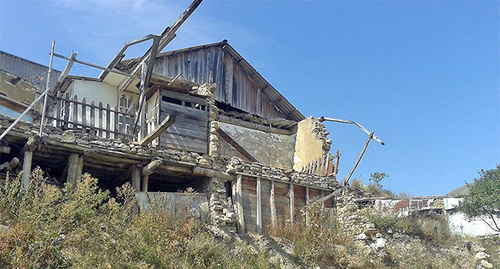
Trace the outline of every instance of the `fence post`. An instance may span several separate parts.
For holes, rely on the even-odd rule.
[[[69,93],[67,93],[65,98],[64,99],[64,123],[63,121],[64,128],[62,129],[68,129],[69,127],[69,116],[70,112]]]
[[[95,129],[96,125],[95,118],[95,104],[93,100],[91,101],[90,116],[90,132],[92,136],[95,136],[96,134]]]
[[[86,127],[87,123],[86,118],[86,100],[84,97],[82,100],[82,133],[85,134],[86,132]]]
[[[73,113],[73,118],[72,120],[73,124],[72,128],[75,129],[77,129],[78,122],[78,115],[77,104],[78,98],[76,94],[73,98]]]
[[[110,138],[110,121],[111,117],[110,116],[110,111],[111,113],[109,102],[106,106],[106,138]]]

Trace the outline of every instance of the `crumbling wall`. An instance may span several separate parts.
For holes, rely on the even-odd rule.
[[[284,135],[265,132],[230,124],[224,123],[219,123],[221,129],[226,133],[259,162],[265,165],[286,169],[290,169],[292,167],[295,139],[295,135]]]
[[[326,160],[325,158],[328,154],[331,146],[331,140],[327,137],[328,133],[325,126],[320,121],[313,118],[314,117],[309,117],[298,123],[295,147],[295,152],[293,160],[293,170],[300,171],[305,167],[316,161],[320,165],[321,165],[326,169],[327,165],[325,164]],[[316,170],[320,173],[327,171]]]
[[[155,209],[168,210],[172,212],[185,210],[188,209],[190,214],[203,220],[207,219],[209,215],[208,201],[205,195],[196,193],[184,193],[162,192],[136,192],[135,195],[140,211],[148,211],[156,207]]]
[[[0,94],[8,97],[8,98],[27,105],[31,104],[33,100],[37,97],[36,91],[37,87],[26,81],[25,80],[8,73],[0,70]]]

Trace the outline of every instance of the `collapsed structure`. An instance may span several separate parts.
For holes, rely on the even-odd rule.
[[[132,183],[141,204],[159,196],[166,196],[174,203],[189,200],[193,208],[209,218],[212,223],[230,232],[262,232],[270,225],[274,225],[280,218],[292,222],[300,216],[300,210],[310,202],[326,197],[322,203],[326,210],[333,208],[333,199],[330,194],[338,188],[335,176],[339,157],[330,155],[331,141],[324,125],[317,119],[305,117],[249,64],[227,41],[156,54],[161,38],[153,36],[153,51],[147,57],[123,60],[123,50],[111,61],[98,78],[83,77],[67,75],[73,63],[78,61],[75,53],[69,60],[66,70],[54,72],[59,78],[51,84],[46,106],[38,106],[9,131],[4,131],[40,92],[28,79],[34,75],[17,70],[29,70],[39,65],[3,52],[0,64],[2,78],[0,90],[0,132],[5,135],[0,142],[0,174],[24,172],[21,183],[27,185],[31,169],[39,165],[53,184],[75,184],[84,172],[99,179],[100,188],[112,190],[127,182]],[[45,66],[43,71],[37,70],[40,77],[48,70]],[[40,117],[44,109],[46,118]]]

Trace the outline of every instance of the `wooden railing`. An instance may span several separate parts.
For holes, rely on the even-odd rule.
[[[96,106],[94,101],[87,103],[84,97],[80,102],[75,94],[71,99],[68,93],[64,97],[50,96],[52,106],[52,113],[49,113],[47,124],[66,130],[71,129],[76,130],[96,136],[106,138],[133,137],[133,128],[135,116],[134,111],[126,112],[121,111],[118,105],[111,107],[109,103],[104,106],[100,101]]]
[[[338,167],[340,159],[340,154],[338,150],[336,155],[331,157],[329,154],[323,156],[323,157],[313,161],[301,168],[300,172],[311,174],[321,175],[323,176],[332,175],[336,176],[338,172]]]

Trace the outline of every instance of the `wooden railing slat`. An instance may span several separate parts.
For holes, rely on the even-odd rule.
[[[86,134],[86,128],[87,124],[86,119],[86,100],[84,97],[82,100],[82,133]]]
[[[133,136],[133,124],[135,117],[134,109],[129,112],[121,112],[117,104],[113,109],[110,104],[106,104],[106,108],[100,101],[98,107],[93,100],[89,104],[84,97],[81,102],[76,95],[71,98],[68,93],[63,97],[49,96],[56,101],[56,111],[46,117],[52,120],[46,124],[65,129],[70,128],[76,130],[81,129],[82,133],[88,133],[102,137],[111,138],[111,133],[116,138],[124,136]]]

